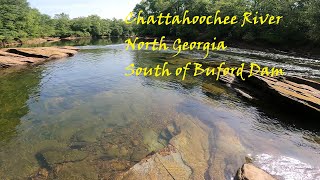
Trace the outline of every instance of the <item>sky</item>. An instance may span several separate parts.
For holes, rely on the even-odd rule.
[[[83,16],[94,15],[98,15],[103,18],[107,18],[111,19],[112,18],[123,19],[132,11],[136,4],[142,0],[28,0],[32,8],[37,8],[41,12],[48,15],[53,16],[63,12],[69,14],[71,18]]]

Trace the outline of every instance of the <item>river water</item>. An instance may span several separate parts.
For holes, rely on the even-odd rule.
[[[188,76],[184,82],[180,77],[125,77],[126,67],[132,63],[144,67],[153,67],[168,60],[172,68],[184,65],[188,61],[203,56],[196,53],[185,53],[173,59],[173,52],[125,51],[125,44],[101,41],[98,43],[81,44],[80,51],[75,57],[52,61],[34,67],[26,68],[17,71],[13,69],[2,71],[0,79],[0,179],[22,179],[33,176],[42,169],[47,169],[49,178],[73,179],[99,179],[108,174],[126,170],[150,153],[161,149],[166,146],[168,139],[159,138],[161,131],[180,114],[187,115],[206,124],[215,132],[216,130],[211,124],[222,121],[234,131],[245,150],[246,156],[251,158],[255,164],[281,179],[320,179],[320,130],[306,128],[290,122],[296,118],[284,113],[275,113],[238,96],[232,89],[209,78]],[[218,61],[249,62],[254,61],[262,65],[284,68],[288,73],[320,79],[320,60],[296,57],[286,54],[277,54],[232,48],[225,52],[212,54],[209,59]],[[319,116],[312,119],[296,119],[298,121],[317,121]],[[230,180],[234,173],[225,172],[225,177]],[[120,167],[109,166],[117,160]]]

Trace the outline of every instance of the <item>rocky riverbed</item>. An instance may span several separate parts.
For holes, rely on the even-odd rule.
[[[84,47],[78,55],[65,61],[54,61],[17,73],[8,74],[1,79],[1,95],[1,108],[0,121],[3,125],[0,134],[0,179],[84,179],[232,179],[289,179],[300,174],[310,179],[319,177],[319,170],[310,159],[318,159],[319,137],[307,129],[317,129],[316,124],[311,122],[319,116],[319,84],[315,81],[291,75],[276,78],[254,77],[247,82],[230,76],[222,77],[218,83],[214,79],[190,77],[185,81],[180,81],[174,77],[152,79],[142,77],[128,78],[123,76],[123,70],[129,63],[152,66],[163,61],[169,61],[172,66],[184,65],[186,60],[198,61],[190,57],[173,57],[169,54],[124,51],[122,45]],[[42,63],[48,60],[73,56],[79,49],[70,47],[51,47],[49,48],[10,48],[1,50],[0,60],[6,59],[3,68]],[[259,110],[268,112],[268,108],[263,108],[267,103],[280,112],[290,111],[309,118],[311,125],[303,129],[302,133],[287,125],[296,123],[280,124],[281,116],[273,119],[263,114]],[[302,122],[301,128],[309,122]],[[265,161],[272,165],[264,165]],[[213,65],[208,61],[207,66]]]

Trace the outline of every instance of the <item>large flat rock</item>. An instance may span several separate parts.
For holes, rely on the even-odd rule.
[[[10,48],[0,49],[0,69],[2,68],[6,68],[15,66],[31,64],[35,64],[43,62],[47,60],[58,59],[74,56],[76,54],[79,49],[72,47],[67,46],[65,47],[48,47],[26,48]]]

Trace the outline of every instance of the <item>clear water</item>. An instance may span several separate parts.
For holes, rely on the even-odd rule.
[[[172,59],[172,53],[144,51],[125,51],[125,44],[110,44],[110,42],[99,42],[98,44],[81,46],[81,51],[74,57],[50,62],[34,67],[26,68],[18,71],[12,70],[1,71],[0,85],[0,179],[21,179],[33,176],[41,169],[47,169],[50,177],[62,178],[91,179],[98,179],[108,174],[127,169],[153,151],[163,148],[167,144],[167,139],[163,139],[161,143],[152,144],[153,140],[159,136],[160,132],[180,114],[187,114],[205,123],[215,132],[214,122],[223,121],[234,130],[244,147],[247,155],[252,157],[255,162],[268,171],[285,179],[299,179],[303,178],[312,179],[320,178],[320,142],[319,129],[308,130],[293,124],[284,123],[289,119],[295,119],[288,114],[270,115],[270,111],[255,105],[237,96],[230,88],[210,79],[188,76],[185,81],[181,81],[179,77],[172,76],[159,78],[145,77],[125,77],[125,69],[129,64],[134,63],[138,66],[153,67],[165,61],[171,62],[171,68],[178,66],[197,56],[188,53]],[[232,49],[228,52],[211,55],[219,60],[230,60],[236,62],[253,59],[266,64],[283,64],[284,68],[290,69],[290,73],[311,76],[316,79],[320,78],[319,65],[319,60],[309,60],[283,55],[275,55],[240,49]],[[115,160],[120,163],[121,167],[110,166]],[[264,165],[275,162],[272,168]],[[292,60],[291,63],[284,63],[284,60]],[[309,120],[316,121],[316,117]]]

